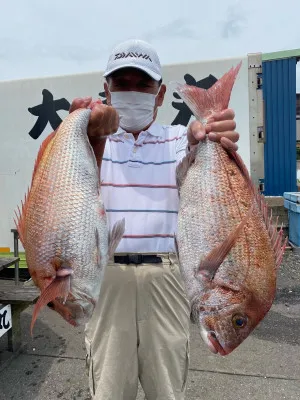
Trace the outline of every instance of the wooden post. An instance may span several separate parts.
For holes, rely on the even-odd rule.
[[[22,340],[21,323],[20,318],[21,312],[27,308],[29,304],[25,303],[20,303],[22,304],[11,304],[12,314],[12,328],[7,332],[8,338],[8,350],[12,352],[16,352],[21,348],[22,344]]]

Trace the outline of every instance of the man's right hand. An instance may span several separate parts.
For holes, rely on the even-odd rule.
[[[119,115],[113,107],[102,104],[101,100],[92,101],[92,97],[87,97],[83,98],[76,98],[73,100],[69,110],[69,114],[79,108],[91,108],[91,113],[89,122],[88,127],[88,134],[89,140],[93,148],[99,169],[100,169],[106,141],[106,136],[114,133],[118,130],[119,124]]]
[[[97,142],[102,139],[103,141],[103,136],[109,135],[114,133],[118,130],[119,124],[119,116],[117,112],[113,107],[103,104],[100,100],[92,101],[92,97],[86,97],[84,98],[76,98],[73,100],[69,110],[69,114],[70,113],[77,109],[82,108],[91,108],[91,112],[90,119],[88,127],[88,136],[92,144],[98,143]]]

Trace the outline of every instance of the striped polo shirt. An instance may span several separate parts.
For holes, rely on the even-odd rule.
[[[106,141],[101,170],[102,193],[109,223],[111,227],[117,221],[125,217],[125,233],[115,253],[149,253],[174,252],[174,234],[177,229],[178,199],[178,193],[176,185],[176,167],[178,163],[186,153],[187,145],[186,127],[181,125],[167,126],[155,122],[145,131],[141,132],[136,141],[132,134],[126,132],[121,128]]]

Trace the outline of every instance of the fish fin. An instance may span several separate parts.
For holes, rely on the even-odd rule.
[[[190,167],[193,163],[195,160],[197,148],[198,147],[194,148],[184,157],[183,158],[177,166],[176,169],[176,181],[177,187],[179,190],[184,181],[188,171]]]
[[[32,178],[32,182],[33,182],[35,174],[36,174],[38,167],[46,149],[48,145],[52,140],[54,137],[56,133],[56,131],[55,131],[51,133],[43,140],[43,141],[40,146],[37,157],[36,158],[34,166]]]
[[[260,211],[267,230],[270,238],[272,247],[275,255],[275,268],[277,269],[280,267],[287,243],[288,238],[286,237],[283,242],[283,227],[281,226],[280,230],[277,229],[277,225],[278,217],[275,226],[273,224],[272,209],[269,214],[268,206],[263,195],[259,191],[255,186],[243,161],[239,154],[234,151],[227,153],[234,159],[242,174],[245,178],[247,183],[255,198],[257,204]]]
[[[196,274],[201,276],[208,280],[213,280],[215,274],[222,263],[234,245],[244,227],[249,220],[253,212],[254,208],[254,202],[247,213],[239,224],[228,236],[222,243],[213,248],[207,256],[203,259],[201,261]]]
[[[57,277],[43,290],[34,308],[33,313],[31,324],[31,335],[32,337],[33,327],[38,315],[42,308],[52,301],[59,297],[65,301],[69,293],[70,289],[70,275],[67,276]]]
[[[281,229],[276,233],[276,237],[277,236],[273,246],[273,249],[275,253],[275,259],[276,257],[275,265],[275,269],[278,270],[279,269],[282,262],[283,257],[288,240],[288,238],[287,236],[282,244],[282,242],[283,230],[281,226]]]
[[[15,225],[19,235],[19,238],[24,248],[25,248],[25,230],[26,232],[25,225],[26,213],[28,204],[28,200],[33,181],[38,168],[38,166],[41,160],[45,150],[55,135],[55,131],[48,135],[42,143],[39,150],[34,166],[33,171],[30,188],[29,186],[26,192],[24,198],[21,202],[21,211],[19,206],[17,207],[18,213],[15,210],[16,219],[14,219]]]
[[[14,217],[14,219],[15,224],[19,237],[19,238],[24,248],[25,248],[25,232],[26,230],[25,225],[26,213],[28,202],[28,200],[30,189],[28,188],[27,192],[24,197],[24,201],[21,200],[21,210],[19,206],[17,207],[18,213],[15,211],[16,220]]]
[[[281,264],[285,249],[287,245],[288,237],[283,240],[283,224],[278,231],[278,216],[275,223],[274,223],[271,209],[270,214],[268,210],[268,205],[265,200],[264,196],[255,188],[256,192],[256,201],[261,212],[262,217],[269,235],[275,258],[275,269],[278,270]]]
[[[23,286],[28,287],[35,287],[36,285],[33,279],[31,278],[29,279],[23,283]]]
[[[212,113],[224,110],[228,107],[233,86],[235,82],[238,73],[242,64],[242,60],[236,67],[233,67],[227,72],[212,86],[206,90],[192,85],[176,83],[176,88],[177,92],[186,104],[191,110],[196,118],[204,123],[209,118]]]
[[[116,249],[120,241],[121,240],[125,230],[125,217],[121,220],[116,222],[109,236],[109,241],[108,258],[109,260],[113,256]]]

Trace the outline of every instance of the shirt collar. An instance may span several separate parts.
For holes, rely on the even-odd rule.
[[[152,136],[159,137],[161,136],[161,125],[158,123],[154,121],[150,126],[145,132],[146,132],[152,135]],[[126,132],[123,128],[119,127],[117,131],[111,136],[115,136],[124,135]]]

